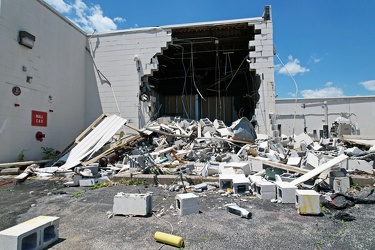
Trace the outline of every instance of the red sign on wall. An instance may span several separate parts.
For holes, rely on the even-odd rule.
[[[31,124],[32,126],[36,126],[47,127],[47,112],[36,111],[32,110],[32,114],[31,118],[32,118]]]

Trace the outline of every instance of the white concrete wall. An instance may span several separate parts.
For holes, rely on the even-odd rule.
[[[85,95],[85,54],[86,36],[38,0],[1,0],[0,5],[0,135],[0,162],[16,161],[20,152],[24,150],[25,160],[39,160],[43,156],[41,147],[51,147],[58,150],[62,150],[84,129]],[[20,30],[24,30],[36,36],[35,47],[30,49],[18,44],[18,34]],[[48,119],[46,127],[31,126],[31,114],[32,110],[47,112]],[[35,135],[39,130],[46,135],[42,143],[35,139]],[[11,89],[15,86],[19,86],[22,92],[20,96],[14,96]],[[32,83],[26,82],[26,76],[33,76]],[[22,66],[28,67],[26,72],[22,71]],[[49,96],[52,96],[52,102],[49,101]],[[20,107],[15,107],[16,102]]]
[[[295,105],[295,99],[276,99],[277,117],[277,124],[281,124],[281,132],[288,136],[293,134],[293,124],[295,128],[294,133],[298,135],[303,132],[305,125],[309,134],[316,130],[319,136],[319,130],[322,130],[323,126],[325,123],[325,109],[322,107],[326,101],[328,109],[328,120],[329,130],[331,127],[333,122],[343,113],[349,114],[351,123],[359,125],[360,135],[369,136],[375,136],[375,131],[374,127],[375,121],[375,96],[369,96],[367,97],[353,97],[331,98],[302,99],[298,99],[297,105]],[[294,115],[296,109],[296,118],[294,123]],[[305,108],[302,108],[302,104],[305,104]]]
[[[96,81],[97,90],[87,91],[87,102],[97,106],[101,106],[103,113],[107,113],[120,114],[124,118],[128,119],[130,125],[137,127],[143,127],[152,114],[148,113],[148,102],[140,102],[139,99],[141,80],[144,76],[152,75],[152,70],[158,68],[157,63],[153,64],[150,63],[151,59],[157,54],[161,53],[162,49],[167,47],[167,43],[171,41],[171,34],[169,30],[164,30],[160,28],[152,28],[148,29],[129,30],[121,32],[113,32],[105,34],[94,35],[90,40],[91,53],[99,71],[109,80],[110,84],[106,83],[102,84],[97,74]],[[93,120],[98,116],[91,111],[90,115],[87,116],[87,120]],[[93,64],[87,69],[92,71]],[[91,87],[92,82],[86,83]]]
[[[249,47],[255,47],[255,51],[250,51],[249,56],[251,61],[250,66],[250,70],[256,70],[256,74],[260,75],[261,83],[259,90],[260,98],[255,112],[259,126],[257,132],[267,134],[271,134],[270,125],[269,113],[275,113],[275,98],[274,75],[273,31],[273,25],[271,20],[260,22],[254,25],[255,30],[260,30],[262,34],[256,34],[253,40],[249,42]]]

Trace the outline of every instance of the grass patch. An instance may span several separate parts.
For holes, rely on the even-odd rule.
[[[126,186],[133,185],[137,186],[144,185],[145,185],[145,181],[141,181],[137,179],[133,179],[125,180],[127,179],[122,179],[118,181],[119,184],[126,185]]]
[[[106,182],[102,183],[96,184],[88,188],[89,190],[93,190],[106,187],[111,186],[111,183],[109,182]]]
[[[79,198],[83,193],[84,195],[85,191],[77,191],[79,192],[74,192],[73,195],[74,198]]]

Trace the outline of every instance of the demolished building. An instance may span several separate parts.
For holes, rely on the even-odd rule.
[[[273,32],[271,6],[266,6],[261,17],[232,20],[163,26],[87,34],[69,20],[58,13],[42,0],[16,2],[5,0],[0,5],[0,30],[2,42],[0,66],[2,102],[0,115],[1,139],[10,143],[0,145],[0,161],[14,161],[21,152],[30,160],[40,159],[42,155],[41,147],[50,147],[61,150],[85,128],[101,114],[117,114],[127,119],[129,124],[141,128],[151,120],[164,115],[178,116],[197,120],[201,118],[220,119],[228,125],[239,117],[256,118],[257,132],[264,133],[270,125],[268,113],[275,111],[275,97],[273,65]]]

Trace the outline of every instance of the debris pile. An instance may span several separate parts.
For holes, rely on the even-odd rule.
[[[319,139],[306,133],[289,136],[280,133],[277,127],[275,114],[270,115],[272,135],[256,134],[254,127],[257,123],[244,117],[227,126],[223,121],[217,119],[212,121],[207,118],[196,120],[182,119],[178,117],[161,117],[138,130],[127,124],[127,120],[115,115],[102,115],[90,126],[54,161],[49,164],[53,171],[71,173],[73,180],[69,185],[90,186],[110,180],[109,176],[136,178],[142,175],[148,175],[156,179],[165,176],[175,176],[172,183],[163,186],[170,191],[188,191],[197,193],[218,189],[222,195],[255,195],[261,199],[281,203],[295,203],[300,214],[320,214],[320,201],[322,193],[326,200],[327,207],[338,209],[351,206],[354,198],[348,199],[346,193],[356,183],[351,176],[366,174],[373,182],[375,151],[374,147],[365,147],[346,143],[341,137],[335,137],[336,133]],[[124,134],[125,127],[133,129],[136,134]],[[198,178],[199,183],[190,182],[185,176]],[[232,211],[242,211],[233,205]],[[36,173],[29,168],[25,173]],[[307,201],[315,203],[306,205]],[[306,210],[307,205],[313,209]],[[208,180],[203,178],[213,178]]]

